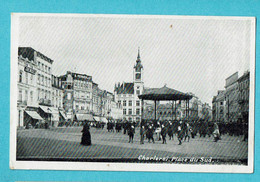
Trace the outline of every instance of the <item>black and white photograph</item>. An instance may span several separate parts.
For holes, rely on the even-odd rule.
[[[253,173],[254,139],[255,70],[255,17],[187,16],[143,15],[54,14],[13,13],[11,19],[11,40],[10,137],[10,167],[16,169],[83,170],[134,171],[204,172]]]

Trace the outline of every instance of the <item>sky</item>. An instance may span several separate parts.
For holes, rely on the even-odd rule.
[[[59,76],[66,73],[66,71],[72,71],[92,76],[94,82],[98,84],[100,88],[113,92],[115,83],[122,82],[133,82],[133,68],[136,61],[139,46],[141,59],[144,69],[143,81],[145,87],[162,87],[166,84],[169,87],[184,92],[191,92],[198,96],[201,101],[211,104],[213,96],[216,95],[218,90],[223,90],[225,85],[225,79],[234,73],[238,71],[240,76],[250,68],[250,44],[251,46],[250,34],[252,26],[250,20],[227,19],[194,18],[190,17],[182,18],[177,16],[173,17],[162,17],[104,16],[84,16],[79,17],[61,16],[32,16],[28,15],[19,17],[19,32],[18,45],[24,47],[31,47],[55,61],[53,62],[52,73]]]

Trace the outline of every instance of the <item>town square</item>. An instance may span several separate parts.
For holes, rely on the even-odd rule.
[[[16,88],[17,88],[15,113],[16,143],[16,161],[54,161],[160,163],[215,164],[248,165],[249,138],[252,114],[249,108],[252,104],[251,80],[250,43],[251,22],[247,20],[236,21],[230,20],[193,19],[149,18],[85,17],[40,17],[20,16],[19,45],[16,50],[17,57],[16,64],[17,71]],[[27,24],[34,24],[34,28],[28,29]],[[158,29],[155,25],[160,25]]]

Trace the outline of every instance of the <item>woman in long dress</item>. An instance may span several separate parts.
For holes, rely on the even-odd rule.
[[[88,145],[86,146],[91,145],[91,135],[89,130],[89,126],[88,123],[85,123],[83,127],[82,133],[81,144],[84,145]]]
[[[218,123],[214,123],[214,129],[213,134],[214,138],[214,142],[216,142],[220,139],[220,135],[219,128],[217,124]]]
[[[182,140],[185,134],[185,132],[184,125],[182,121],[180,121],[180,122],[177,129],[178,135],[179,144],[177,145],[181,145],[182,144]]]

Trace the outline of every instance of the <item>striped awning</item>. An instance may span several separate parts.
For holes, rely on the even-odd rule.
[[[92,115],[90,114],[76,114],[76,119],[79,121],[94,121],[94,119]]]
[[[25,111],[28,115],[34,119],[39,120],[43,120],[43,118],[35,111]]]
[[[39,106],[41,110],[43,110],[45,113],[50,114],[52,113],[52,111],[50,107],[46,106]]]
[[[97,116],[94,116],[94,120],[98,122],[102,121],[101,120],[101,118]]]
[[[66,121],[67,117],[64,111],[59,111],[59,112],[64,119],[65,119]]]
[[[104,123],[108,123],[108,121],[105,117],[101,117],[101,121]]]

